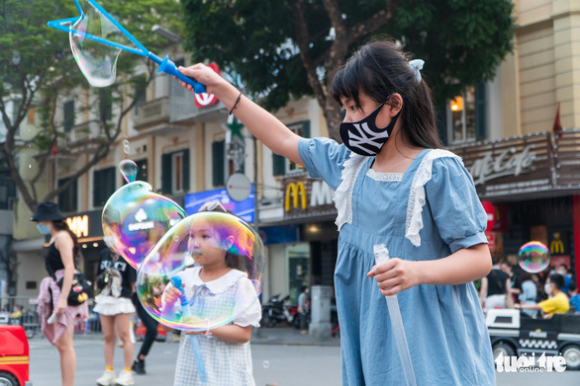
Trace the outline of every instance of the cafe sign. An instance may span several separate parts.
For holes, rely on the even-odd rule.
[[[479,198],[492,200],[496,198],[553,191],[555,181],[554,166],[554,153],[550,133],[543,133],[491,142],[481,142],[452,147],[448,149],[460,156],[466,168],[472,176]]]
[[[534,161],[538,158],[534,151],[535,145],[532,144],[525,147],[523,151],[519,153],[517,147],[510,147],[501,151],[496,157],[491,153],[486,154],[481,158],[474,161],[472,166],[468,170],[474,180],[475,185],[482,185],[489,181],[499,178],[511,176],[516,177],[522,174],[529,173],[534,170]]]

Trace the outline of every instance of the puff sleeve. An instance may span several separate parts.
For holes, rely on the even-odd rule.
[[[449,245],[452,253],[464,248],[468,248],[478,244],[487,243],[487,239],[484,233],[487,223],[487,216],[477,195],[473,181],[471,177],[458,158],[445,157],[434,160],[431,180],[425,185],[427,201],[440,236],[445,243]]]
[[[301,159],[312,178],[322,178],[334,191],[339,186],[341,178],[342,167],[344,163],[350,156],[350,152],[344,145],[340,145],[333,140],[326,138],[303,139],[300,140],[298,147]]]

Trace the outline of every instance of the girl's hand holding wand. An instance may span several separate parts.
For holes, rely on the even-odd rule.
[[[417,266],[416,262],[404,260],[397,258],[392,258],[384,263],[377,265],[375,265],[371,271],[367,273],[367,277],[374,277],[381,292],[385,296],[392,296],[404,290],[420,284],[418,272],[416,272]]]

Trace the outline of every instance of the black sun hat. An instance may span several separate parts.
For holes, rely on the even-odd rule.
[[[48,202],[44,201],[44,202],[39,203],[34,213],[30,219],[32,221],[53,221],[62,220],[66,218],[60,211],[57,204],[52,202]]]

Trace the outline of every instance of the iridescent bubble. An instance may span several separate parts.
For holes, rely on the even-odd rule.
[[[200,212],[184,219],[174,226],[157,244],[142,264],[138,272],[137,283],[137,292],[142,305],[152,317],[168,327],[190,331],[205,331],[235,321],[259,320],[261,316],[261,308],[258,297],[261,292],[261,281],[263,258],[263,243],[253,228],[236,216],[221,212]]]
[[[518,263],[523,270],[529,273],[538,273],[543,271],[549,266],[551,257],[548,248],[543,243],[536,241],[532,241],[525,244],[520,248],[518,256]]]
[[[137,164],[134,161],[130,160],[124,160],[120,162],[119,167],[120,171],[124,178],[127,182],[128,183],[134,182],[136,179],[138,168]]]
[[[108,200],[103,210],[102,221],[104,240],[109,247],[125,258],[130,265],[136,269],[166,232],[173,226],[186,216],[185,211],[172,200],[153,192],[151,185],[142,181],[136,181],[128,184],[117,190]]]
[[[99,43],[86,36],[88,35],[125,45],[131,45],[131,43],[115,25],[90,4],[85,1],[80,2],[83,10],[83,14],[72,27],[69,37],[72,53],[81,71],[89,83],[95,87],[107,87],[115,82],[116,74],[116,63],[121,50],[103,43]]]
[[[263,366],[266,370],[267,369],[270,367],[270,362],[268,360],[264,360],[266,361],[263,361]]]

